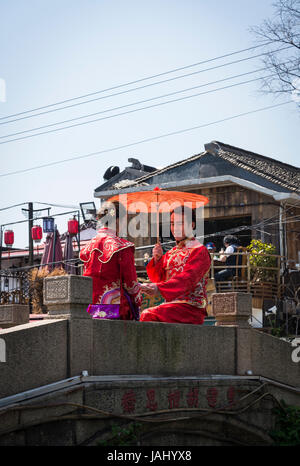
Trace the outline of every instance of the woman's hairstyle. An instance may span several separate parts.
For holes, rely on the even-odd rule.
[[[120,205],[117,201],[113,203],[104,203],[98,210],[96,215],[97,223],[97,227],[101,227],[106,226],[115,228],[116,224],[116,220],[118,220],[120,216]]]
[[[230,245],[234,244],[238,244],[239,241],[237,237],[232,235],[228,235],[226,236],[225,236],[223,240],[223,241],[224,246],[226,242],[228,244]]]
[[[191,208],[187,206],[178,206],[170,212],[170,216],[174,213],[179,214],[186,215],[190,220],[196,224],[197,219],[196,218],[196,210]]]

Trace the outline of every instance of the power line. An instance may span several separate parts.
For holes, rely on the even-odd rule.
[[[2,125],[42,115],[61,110],[96,101],[124,94],[156,85],[161,84],[179,79],[190,76],[213,70],[234,64],[240,63],[248,60],[260,57],[267,53],[262,53],[254,56],[241,59],[220,65],[219,65],[194,72],[160,81],[142,86],[108,95],[95,98],[90,100],[69,105],[56,109],[49,110],[32,115],[27,116],[16,119],[11,120],[0,123]],[[282,51],[291,47],[283,47],[285,48],[278,49],[273,52]]]
[[[263,227],[267,227],[273,225],[277,223],[280,223],[280,220],[274,220],[275,223],[270,223],[272,220],[278,217],[279,215],[278,211],[276,214],[266,219],[265,219],[261,222],[261,226]],[[292,210],[298,207],[297,206],[291,205],[291,206],[284,210],[285,215],[291,210]],[[281,223],[285,222],[284,221],[283,219]],[[265,223],[268,222],[270,222],[269,223]]]
[[[77,206],[71,205],[66,206],[66,205],[55,204],[39,202],[37,201],[33,201],[33,204],[38,204],[50,206],[54,207],[69,208],[74,208],[79,209],[79,207]],[[1,208],[0,207],[0,212],[3,211],[13,208],[28,204],[28,202],[25,202],[17,204],[14,205]]]
[[[35,201],[34,200],[34,204],[38,204],[47,205],[53,207],[70,208],[75,208],[79,210],[79,207],[78,206],[70,205],[62,205],[58,204],[46,203]]]
[[[269,220],[273,217],[270,217],[270,219],[265,219],[262,221],[256,224],[252,225],[242,225],[224,230],[213,233],[201,235],[196,238],[207,238],[223,236],[227,234],[243,232],[249,230],[262,231],[257,229],[264,223],[264,222]],[[151,248],[155,245],[154,244],[152,245],[139,246],[135,248],[138,250]],[[176,243],[174,242],[176,241],[169,241],[165,242],[162,242],[161,245],[172,244]],[[15,224],[22,223],[26,222],[28,220],[21,220],[23,221],[19,221],[11,223],[11,224]],[[68,214],[69,212],[61,214],[54,214],[53,216]],[[74,258],[76,259],[70,259],[67,261],[75,261],[79,259]],[[15,269],[15,271],[16,271],[20,269]],[[19,249],[20,251],[24,249]],[[29,267],[23,267],[25,268],[23,269],[27,268]],[[65,262],[63,261],[58,261],[61,262]]]
[[[19,204],[18,204],[2,208],[0,208],[0,211],[8,210],[9,209],[23,205],[27,204],[29,203],[24,202]]]
[[[211,122],[180,130],[140,140],[135,142],[113,147],[113,148],[106,149],[83,155],[73,157],[65,159],[59,161],[51,162],[41,165],[29,168],[6,173],[0,175],[0,177],[9,176],[22,173],[28,172],[34,170],[48,167],[72,161],[87,158],[92,156],[99,155],[130,147],[152,141],[176,135],[217,124],[251,114],[258,113],[258,112],[274,108],[294,102],[293,99],[285,102],[278,104],[242,113],[218,120]]]
[[[12,222],[5,224],[6,226],[9,225],[13,225],[27,222],[31,221],[40,220],[46,217],[44,216],[40,217],[32,217],[28,218],[25,220],[23,220]],[[65,215],[72,214],[78,211],[78,208],[76,211],[74,210],[66,212],[60,213],[51,214],[51,217],[56,217]],[[46,209],[40,209],[43,210],[48,210]]]
[[[266,222],[271,221],[276,215],[275,215],[265,219],[258,223],[253,225],[242,225],[225,230],[209,234],[199,236],[198,238],[208,238],[217,236],[223,236],[227,234],[233,233],[237,233],[248,230],[253,230],[262,232],[262,230],[259,230],[258,227],[264,227]],[[155,245],[146,245],[142,246],[136,248],[136,250],[152,248]],[[13,222],[10,224],[14,224],[23,223],[28,220],[23,220],[21,221]],[[175,243],[175,241],[169,241],[161,243],[163,245],[168,244]],[[71,212],[65,212],[61,214],[53,214],[53,216],[57,216],[64,215]],[[292,206],[286,210],[287,211],[294,208],[294,206]],[[284,221],[281,223],[290,223]],[[266,226],[273,225],[272,223]],[[264,233],[271,234],[269,233],[264,231]],[[73,260],[79,260],[77,259],[70,259]],[[40,203],[43,204],[45,203]],[[21,250],[23,249],[18,249]],[[18,270],[20,269],[15,269]]]
[[[108,88],[97,91],[61,101],[43,106],[5,116],[0,118],[0,120],[6,119],[40,110],[62,104],[72,101],[109,91],[141,82],[155,78],[186,69],[218,60],[224,58],[231,56],[268,45],[272,43],[272,41],[264,43],[244,49],[239,50],[206,60],[185,66],[177,68],[164,72],[160,73],[136,80],[118,85]],[[284,50],[285,48],[289,48],[292,46],[289,46],[279,50]],[[256,56],[261,56],[267,54],[265,53]],[[251,57],[248,59],[255,58],[256,57]],[[220,65],[225,67],[226,65]],[[279,51],[275,50],[274,52]]]
[[[26,130],[2,136],[0,138],[1,139],[22,134],[29,132],[70,122],[93,116],[121,109],[159,99],[175,95],[192,90],[204,87],[226,81],[240,77],[269,69],[265,67],[256,70],[231,76],[218,80],[195,86],[170,93],[142,100],[116,107],[97,112],[66,120],[46,125],[39,127]],[[265,77],[257,78],[258,79],[265,79]],[[212,90],[208,92],[213,92],[216,90]],[[239,86],[239,83],[235,84]]]
[[[234,84],[229,85],[203,92],[194,94],[187,96],[174,99],[168,101],[150,105],[136,109],[126,111],[115,114],[79,123],[77,123],[60,128],[57,128],[29,135],[0,142],[0,145],[20,140],[28,139],[29,138],[59,131],[96,122],[122,116],[144,110],[157,107],[184,100],[219,91],[246,84],[259,80],[264,79],[260,77]],[[64,122],[55,123],[17,133],[14,133],[14,135],[21,134],[42,129],[64,123],[73,121],[79,118],[84,118],[101,113],[107,113],[105,112],[115,110],[111,109],[80,117],[69,120],[65,120]],[[134,103],[130,104],[120,107],[118,107],[115,109],[129,106],[136,105],[144,101]],[[0,139],[11,136],[7,135],[5,136],[1,136]],[[274,76],[274,74],[264,77],[265,78]],[[149,100],[154,100],[152,99],[146,99]]]
[[[295,223],[299,221],[300,221],[300,216],[294,216],[296,217],[291,217],[285,220],[280,221],[278,220],[272,223],[270,223],[266,226],[271,226],[283,224]],[[300,234],[300,231],[299,232]]]

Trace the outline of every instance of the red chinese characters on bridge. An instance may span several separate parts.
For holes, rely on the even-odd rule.
[[[197,408],[199,403],[199,389],[197,388],[192,388],[188,393],[186,399],[187,397],[187,404],[189,408]]]
[[[234,404],[235,394],[235,387],[231,386],[230,386],[227,391],[227,398],[229,406],[233,405]]]
[[[172,409],[179,408],[180,398],[180,392],[179,390],[175,390],[175,391],[169,393],[168,395],[169,409]]]
[[[123,413],[132,413],[135,411],[136,397],[135,393],[131,390],[126,392],[125,393],[122,398],[122,402],[121,402],[123,409]]]
[[[131,414],[135,412],[136,402],[136,394],[132,389],[124,393],[121,403],[123,409],[123,413]],[[190,408],[199,408],[199,388],[192,387],[188,392],[186,396],[186,405]],[[171,410],[180,408],[181,393],[180,390],[174,390],[167,393],[168,407]],[[207,403],[210,408],[216,408],[218,401],[219,393],[217,387],[208,387],[206,393],[206,397]],[[158,403],[156,400],[156,394],[155,389],[149,389],[146,393],[146,409],[150,411],[157,411],[158,407]],[[235,387],[231,386],[227,389],[226,395],[229,407],[234,404],[235,396]]]
[[[147,392],[147,403],[146,407],[151,411],[156,411],[158,406],[158,404],[155,400],[155,390],[153,389],[149,389]]]
[[[211,387],[207,389],[206,396],[208,404],[210,407],[215,408],[217,403],[218,394],[218,390],[214,387]]]

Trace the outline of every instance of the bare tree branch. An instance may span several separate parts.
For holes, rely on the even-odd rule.
[[[277,0],[274,4],[275,11],[274,14],[274,19],[268,19],[264,20],[261,26],[257,26],[249,29],[260,43],[268,42],[266,54],[262,60],[264,64],[273,73],[268,77],[262,77],[262,82],[261,91],[268,94],[280,95],[289,93],[295,96],[295,92],[300,95],[300,0]],[[278,49],[271,51],[271,47],[276,44],[286,44],[290,46],[285,51],[278,54]]]

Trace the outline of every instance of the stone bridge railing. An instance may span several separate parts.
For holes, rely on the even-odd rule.
[[[86,311],[92,296],[92,280],[87,277],[67,275],[46,278],[44,285],[44,302],[48,308],[48,313],[42,321],[20,325],[0,331],[0,338],[4,341],[6,350],[5,362],[0,362],[0,398],[78,375],[85,371],[94,376],[145,374],[153,376],[192,376],[221,374],[242,376],[248,374],[263,376],[296,387],[300,387],[300,364],[293,361],[291,356],[294,349],[289,343],[250,327],[248,321],[251,311],[251,295],[242,293],[215,294],[212,299],[212,306],[216,321],[216,326],[199,326],[193,325],[127,321],[93,320]]]

